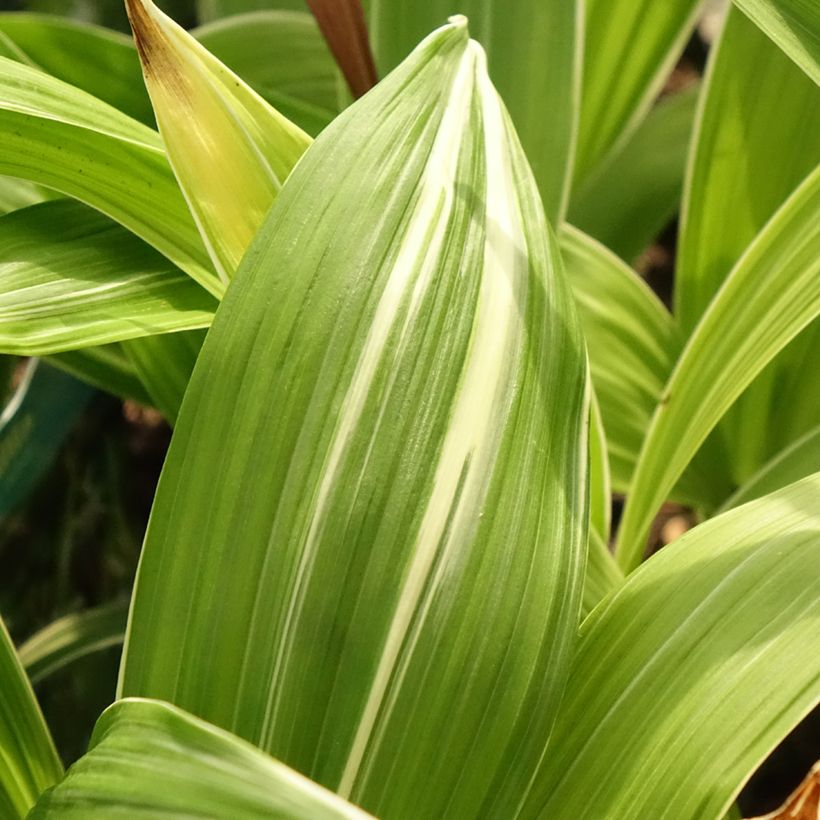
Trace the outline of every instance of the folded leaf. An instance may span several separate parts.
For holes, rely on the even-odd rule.
[[[0,768],[0,814],[9,820],[24,817],[41,792],[59,779],[62,774],[62,768],[33,692],[15,652],[4,623],[0,618],[0,736],[0,754],[2,761]]]
[[[448,15],[457,12],[468,15],[473,35],[487,51],[490,74],[507,106],[537,181],[549,222],[557,228],[563,220],[568,198],[579,110],[582,34],[581,3],[577,0],[517,0],[513,3],[502,0],[414,0],[410,3],[391,0],[365,0],[377,65],[384,74],[399,63],[431,28],[442,23]]]
[[[73,661],[93,652],[121,644],[124,636],[128,608],[127,603],[117,602],[63,616],[37,632],[18,648],[18,656],[32,684],[36,684]]]
[[[148,0],[127,0],[127,6],[148,89],[169,159],[214,264],[224,284],[228,282],[293,166],[310,143],[310,137],[282,116],[244,82]]]
[[[41,202],[45,198],[43,192],[39,187],[28,181],[6,176],[0,176],[0,215]]]
[[[745,13],[817,84],[820,85],[820,9],[814,0],[734,0],[737,6]]]
[[[166,159],[157,133],[82,91],[27,66],[0,57],[0,172],[46,185],[96,207],[149,243],[210,291],[220,296],[225,288],[218,281]]]
[[[747,778],[820,698],[820,597],[816,594],[820,567],[820,473],[698,526],[653,557],[596,608],[582,626],[580,646],[544,765],[523,816],[575,820],[581,817],[627,820],[704,820],[721,818]]]
[[[652,517],[705,438],[729,407],[771,359],[820,313],[820,170],[819,166],[772,218],[735,267],[687,343],[670,378],[643,445],[618,537],[618,555],[622,568],[631,569],[639,564]]]
[[[645,116],[680,54],[695,23],[701,0],[587,0],[585,7],[584,57],[580,123],[575,166],[574,189],[582,185],[588,176],[638,125]]]
[[[88,753],[71,767],[63,780],[41,797],[29,817],[86,820],[117,818],[208,818],[212,820],[257,820],[264,817],[285,820],[366,820],[369,816],[243,741],[163,702],[144,700],[124,700],[106,709],[97,723]]]
[[[459,18],[424,41],[406,62],[330,124],[295,168],[217,313],[188,388],[153,509],[137,581],[121,677],[121,692],[165,698],[243,737],[371,811],[389,817],[494,815],[518,803],[544,751],[577,630],[586,537],[586,373],[582,337],[531,173],[484,66],[483,54]]]
[[[159,333],[209,326],[217,301],[155,250],[104,216],[75,201],[63,200],[41,204],[0,218],[0,351],[25,355],[41,355]],[[54,225],[61,227],[55,235]]]

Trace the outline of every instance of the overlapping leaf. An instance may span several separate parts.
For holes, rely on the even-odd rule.
[[[4,623],[0,620],[0,760],[0,811],[3,817],[12,820],[24,817],[41,792],[61,777],[62,768],[28,680],[16,655]]]
[[[310,137],[276,111],[269,104],[149,0],[127,0],[127,6],[145,78],[168,157],[223,284],[229,280],[293,166],[310,143]]]
[[[817,84],[820,85],[820,8],[814,0],[734,0],[737,6],[755,22]]]
[[[659,103],[636,129],[573,193],[569,213],[571,223],[600,241],[622,258],[630,262],[648,245],[676,213],[680,205],[686,156],[693,124],[698,88],[691,88],[668,98]]]
[[[29,817],[86,820],[117,818],[168,818],[193,817],[214,820],[257,820],[264,817],[285,820],[366,820],[369,816],[243,741],[163,702],[127,699],[110,707],[98,721],[88,754],[70,768],[65,778],[39,800]]]
[[[463,13],[469,18],[473,35],[487,51],[491,76],[507,106],[539,186],[549,221],[557,226],[563,218],[568,196],[578,118],[582,32],[581,5],[577,0],[521,0],[511,3],[500,0],[417,0],[409,4],[392,0],[365,0],[377,64],[383,73],[393,68],[428,31],[455,12]]]
[[[650,559],[592,613],[582,626],[580,646],[545,763],[523,816],[575,820],[580,817],[616,818],[620,820],[721,818],[745,781],[780,740],[812,709],[820,696],[820,603],[815,582],[820,572],[820,475],[816,475],[697,527]]]
[[[41,355],[164,332],[209,326],[217,301],[156,251],[109,219],[75,201],[63,200],[41,204],[0,218],[0,352]],[[56,236],[54,225],[61,226]]]
[[[427,39],[401,67],[335,121],[302,158],[247,255],[209,333],[185,399],[151,518],[134,597],[120,691],[168,699],[242,736],[370,810],[392,817],[491,814],[517,803],[542,755],[560,695],[580,609],[586,517],[585,356],[571,300],[531,173],[485,70],[482,53],[459,19]]]
[[[619,534],[619,556],[622,567],[632,569],[639,563],[649,525],[653,515],[710,431],[730,406],[772,358],[820,312],[820,170],[819,166],[773,217],[739,261],[688,342],[668,382],[642,449]]]
[[[0,57],[0,172],[38,182],[81,200],[102,211],[148,242],[210,291],[219,295],[224,289],[217,278],[163,152],[157,133],[76,88],[21,64]]]
[[[678,57],[694,24],[701,0],[586,0],[582,104],[575,172],[575,187],[582,185],[587,177],[637,126],[646,114]]]

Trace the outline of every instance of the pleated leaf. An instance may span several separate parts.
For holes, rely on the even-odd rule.
[[[574,187],[582,185],[590,173],[637,127],[648,111],[684,46],[694,25],[701,0],[586,0],[582,99]]]
[[[606,435],[613,490],[622,493],[628,491],[640,447],[680,348],[677,329],[669,313],[644,282],[626,265],[598,242],[567,225],[561,233],[561,250],[568,279],[577,305],[589,352],[591,373]]]
[[[64,616],[56,620],[33,635],[18,648],[18,656],[32,684],[36,684],[78,659],[97,651],[121,644],[124,636],[128,607],[123,602],[115,602]]]
[[[367,820],[368,815],[246,743],[164,702],[130,699],[113,704],[97,722],[88,753],[70,768],[64,779],[40,799],[29,817],[86,820],[117,818],[176,818],[187,817],[215,820],[257,820],[270,817],[279,820]]]
[[[248,253],[206,339],[189,386],[155,501],[134,594],[120,692],[166,699],[238,734],[370,811],[390,817],[467,816],[504,810],[521,799],[544,750],[565,678],[579,614],[586,533],[586,371],[579,327],[530,170],[484,67],[483,55],[459,18],[424,41],[403,65],[333,122],[298,164]]]
[[[820,474],[810,478],[702,524],[647,561],[615,594],[608,597],[582,625],[580,645],[545,763],[523,816],[575,820],[582,817],[627,820],[720,820],[742,786],[770,752],[820,699],[820,599],[816,591],[820,570]]]
[[[820,8],[814,0],[734,0],[737,6],[755,22],[816,84],[820,85]]]
[[[97,208],[145,240],[217,296],[225,290],[214,273],[207,254],[163,152],[157,133],[86,93],[30,67],[0,57],[0,172],[46,185]]]
[[[24,817],[42,791],[50,786],[62,776],[62,768],[29,682],[17,657],[3,621],[0,618],[0,814],[9,820]]]
[[[646,535],[654,514],[703,441],[730,406],[772,358],[820,313],[820,170],[819,166],[773,217],[739,261],[688,342],[668,382],[641,452],[619,534],[618,557],[623,568],[632,569],[640,562]]]
[[[247,247],[295,163],[312,141],[308,135],[281,115],[245,83],[149,0],[126,0],[146,83],[169,159],[203,239],[222,281],[226,283],[233,275]]]
[[[159,333],[209,326],[217,301],[159,253],[108,218],[73,200],[60,200],[34,206],[0,218],[0,352],[27,355],[41,355]]]
[[[508,108],[541,192],[548,219],[556,227],[562,220],[566,209],[573,160],[579,110],[582,33],[581,4],[576,0],[518,0],[512,3],[501,0],[414,0],[410,3],[391,0],[365,0],[372,44],[380,72],[385,73],[396,65],[427,32],[455,12],[466,14],[470,20],[472,34],[487,51],[490,74]]]

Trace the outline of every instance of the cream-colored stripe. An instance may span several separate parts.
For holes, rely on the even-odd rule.
[[[420,194],[392,269],[376,310],[340,412],[323,470],[322,480],[316,494],[284,623],[283,634],[272,675],[272,681],[276,681],[283,670],[305,594],[306,581],[313,563],[323,525],[327,505],[338,479],[344,454],[360,422],[363,410],[384,355],[386,342],[395,328],[401,309],[411,287],[410,302],[403,320],[403,331],[409,331],[428,287],[433,281],[440,259],[453,202],[453,192],[458,163],[460,140],[469,117],[472,86],[472,58],[465,54],[457,73],[449,99],[443,103],[445,112],[422,178]],[[271,730],[281,697],[281,687],[272,684],[263,724],[263,738]],[[397,356],[402,352],[399,344]]]
[[[518,303],[525,295],[527,274],[526,244],[517,203],[505,123],[497,95],[486,74],[484,52],[472,41],[468,47],[473,56],[480,97],[486,150],[486,232],[481,285],[468,356],[436,470],[428,506],[414,545],[412,561],[394,613],[383,651],[337,792],[348,797],[359,779],[367,777],[366,751],[372,758],[383,738],[383,734],[426,616],[438,590],[459,561],[461,548],[474,534],[490,482],[501,438],[498,422],[512,397],[516,352],[521,342],[522,320]]]

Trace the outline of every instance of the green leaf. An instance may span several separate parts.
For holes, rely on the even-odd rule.
[[[286,119],[149,0],[125,0],[147,84],[168,157],[222,282],[226,285],[291,170],[311,142],[310,137]]]
[[[581,113],[575,168],[574,189],[579,188],[610,152],[615,152],[646,115],[683,48],[694,24],[702,0],[586,0],[586,12]]]
[[[2,759],[0,767],[0,814],[9,820],[24,817],[39,795],[62,776],[62,768],[30,684],[16,654],[3,621],[0,619],[0,736]]]
[[[112,344],[65,352],[47,357],[45,361],[89,384],[122,398],[131,399],[143,404],[150,404],[151,400],[136,371],[123,350],[123,345],[130,344],[126,342],[121,344]]]
[[[19,647],[18,654],[21,663],[24,667],[32,684],[36,684],[75,660],[97,651],[121,644],[123,640],[128,610],[127,602],[115,602],[61,617],[39,631]]]
[[[702,442],[730,406],[770,360],[820,312],[820,165],[773,217],[739,261],[693,333],[668,382],[644,443],[620,529],[617,552],[622,568],[632,569],[639,563],[652,517]]]
[[[720,511],[728,510],[777,490],[806,476],[820,471],[820,426],[817,426],[778,454],[765,465],[729,498],[723,504]]]
[[[236,16],[195,29],[191,33],[216,57],[240,76],[283,115],[312,135],[319,133],[347,105],[347,92],[338,69],[312,16],[302,12],[268,11]]]
[[[820,85],[820,8],[814,0],[734,0],[737,6],[765,32],[816,84]]]
[[[769,753],[817,702],[820,695],[820,602],[816,583],[820,573],[820,474],[698,526],[653,557],[595,609],[581,627],[581,639],[555,731],[525,816],[573,820],[582,817],[628,820],[705,820],[721,818],[742,786]]]
[[[0,18],[0,33],[5,34],[20,51],[23,61],[98,98],[146,125],[154,125],[154,118],[149,98],[141,82],[138,56],[129,38],[119,33],[93,25],[52,15],[41,15],[25,13],[1,13]]]
[[[732,9],[709,63],[687,176],[676,272],[675,312],[687,334],[692,331],[738,259],[771,216],[820,161],[820,90],[809,80],[737,10]]]
[[[569,211],[569,222],[597,239],[623,259],[631,261],[649,245],[679,209],[687,154],[699,89],[694,87],[664,99],[653,109],[628,138],[599,165],[573,193]]]
[[[97,208],[148,242],[215,295],[223,293],[225,287],[218,281],[166,159],[157,133],[76,88],[18,63],[0,58],[0,172],[44,184]]]
[[[770,217],[820,160],[820,90],[740,12],[733,8],[708,69],[704,97],[689,168],[680,240],[676,286],[676,312],[684,329],[691,332],[738,258]],[[787,443],[806,431],[807,425],[792,430],[783,417],[783,408],[790,406],[775,391],[794,369],[791,353],[783,352],[756,380],[722,421],[719,431],[728,444],[729,464],[736,485],[743,482],[783,445],[772,440],[770,430],[788,431]],[[816,407],[816,393],[810,392],[810,399]],[[820,422],[816,415],[807,426]]]
[[[518,802],[545,748],[577,631],[586,536],[586,368],[581,334],[534,181],[462,17],[426,39],[405,63],[333,122],[296,166],[219,309],[187,391],[152,513],[135,590],[120,691],[167,699],[245,738],[369,810],[390,817],[493,815]]]
[[[63,781],[43,795],[30,815],[31,820],[54,817],[79,820],[99,818],[209,818],[213,820],[258,820],[263,817],[284,820],[366,820],[368,815],[243,741],[163,702],[132,699],[118,702],[106,710],[97,723],[88,753],[70,768]]]
[[[53,462],[60,448],[84,409],[93,391],[69,375],[60,372],[37,360],[33,360],[27,364],[24,377],[0,416],[0,519],[4,518],[24,500]]]
[[[208,327],[218,302],[156,251],[106,217],[73,200],[61,200],[37,205],[0,218],[0,352],[28,355],[41,355],[176,330]]]
[[[580,316],[589,354],[592,377],[606,435],[613,490],[622,494],[628,491],[637,457],[645,434],[681,346],[678,331],[670,314],[648,287],[629,267],[595,240],[570,226],[566,226],[561,234],[561,250],[566,272]]]
[[[601,417],[599,405],[594,393],[594,389],[591,390],[589,446],[590,456],[590,526],[596,530],[604,543],[609,541],[611,522],[611,488],[606,435]]]
[[[469,17],[472,34],[487,50],[490,74],[509,111],[538,184],[550,224],[557,227],[563,219],[567,203],[578,118],[582,29],[581,4],[576,0],[522,0],[512,3],[501,0],[415,0],[411,3],[388,0],[366,0],[370,29],[377,65],[383,73],[393,68],[431,28],[443,22],[449,14],[462,13]]]
[[[41,202],[45,198],[44,193],[39,187],[28,181],[6,176],[0,176],[0,215]]]
[[[197,0],[197,12],[200,19],[204,21],[209,21],[220,18],[257,11],[275,9],[279,10],[304,11],[305,7],[305,0]]]
[[[205,335],[205,331],[194,331],[156,336],[148,336],[132,340],[125,345],[125,351],[150,395],[152,402],[163,414],[171,424],[175,422]]]
[[[590,528],[589,539],[582,604],[582,617],[588,615],[602,599],[624,582],[624,575],[607,545],[596,529]]]

